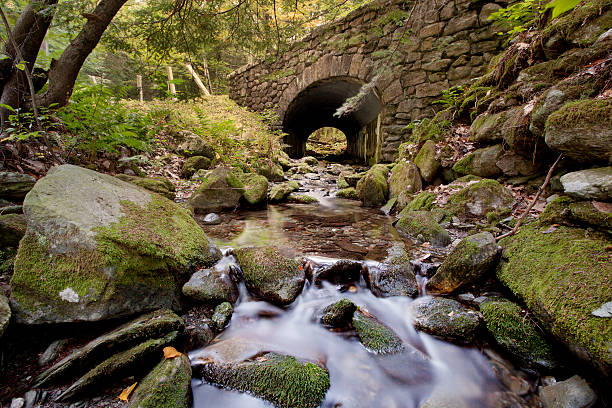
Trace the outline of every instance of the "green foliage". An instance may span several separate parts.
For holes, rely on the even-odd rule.
[[[18,141],[24,141],[41,136],[44,130],[38,129],[34,113],[20,108],[15,109],[8,105],[4,104],[0,104],[0,107],[4,108],[12,112],[8,117],[8,125],[4,130],[7,135],[5,138],[0,139],[0,142],[15,140]],[[43,129],[51,130],[54,126],[51,120],[52,108],[40,107],[38,114],[38,120]]]
[[[546,8],[553,8],[552,17],[555,18],[560,15],[572,9],[578,5],[582,0],[553,0],[548,4],[547,4]]]
[[[109,88],[102,85],[94,85],[92,86],[78,86],[73,94],[69,105],[57,112],[67,130],[66,143],[68,147],[94,152],[108,151],[116,154],[118,146],[124,146],[139,151],[146,151],[151,140],[151,119],[139,112],[127,108],[117,100],[126,93],[124,89],[117,95]]]
[[[512,35],[520,33],[528,29],[537,18],[542,14],[545,9],[543,0],[523,0],[492,13],[488,19],[496,22],[504,27],[508,27],[508,31],[497,33],[501,35],[507,34]]]
[[[442,98],[434,101],[433,103],[442,105],[445,108],[449,108],[455,106],[457,102],[462,96],[464,92],[464,88],[460,85],[458,85],[442,91]]]

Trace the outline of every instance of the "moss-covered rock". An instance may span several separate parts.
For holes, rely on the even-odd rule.
[[[13,273],[14,264],[14,260],[16,256],[16,248],[0,248],[0,276],[4,278],[7,282],[9,280]]]
[[[470,140],[474,142],[487,143],[496,142],[502,140],[502,126],[505,120],[506,111],[493,114],[483,113],[474,120],[470,128]]]
[[[212,212],[217,212],[227,210],[232,210],[237,207],[241,198],[244,193],[244,184],[240,179],[242,172],[226,167],[218,167],[208,174],[201,184],[192,195],[187,204],[194,212],[206,214]]]
[[[414,211],[425,210],[430,210],[433,208],[435,199],[436,199],[436,195],[429,191],[423,191],[416,195],[404,208]]]
[[[580,162],[609,162],[612,157],[612,101],[608,99],[596,99],[594,100],[581,100],[569,103],[549,116],[546,122],[545,139],[547,145],[552,149]]]
[[[365,206],[376,207],[384,205],[388,199],[389,191],[389,187],[387,183],[387,178],[389,171],[386,166],[378,164],[369,169],[357,184],[356,190],[359,198]]]
[[[527,316],[527,312],[514,303],[504,299],[495,299],[486,301],[480,304],[480,310],[483,315],[487,329],[499,346],[516,358],[523,364],[531,368],[542,368],[549,369],[556,366],[551,348],[537,328],[536,324]]]
[[[128,407],[133,408],[189,408],[191,405],[191,369],[189,358],[183,354],[180,356],[162,360],[153,370],[142,379],[130,398]]]
[[[299,189],[299,184],[295,181],[289,181],[291,182],[286,182],[276,185],[272,187],[269,193],[269,200],[272,202],[280,202],[286,199],[293,192]]]
[[[414,321],[414,326],[416,329],[446,340],[463,344],[468,344],[472,342],[475,337],[481,322],[481,317],[478,313],[467,309],[458,302],[451,299],[441,298],[426,296],[417,299],[411,303],[410,308]]]
[[[178,145],[177,151],[184,156],[188,157],[201,156],[209,158],[210,160],[214,160],[215,156],[214,148],[207,143],[203,138],[196,134],[185,130],[183,130],[178,132],[178,139],[182,141]]]
[[[429,140],[424,143],[414,160],[415,165],[419,168],[420,173],[423,179],[429,183],[433,181],[436,176],[441,164],[436,158],[436,146],[434,141]]]
[[[233,309],[231,303],[227,302],[223,302],[215,307],[214,313],[211,318],[211,322],[214,328],[218,331],[223,330],[229,323],[231,319],[233,313]]]
[[[183,286],[182,291],[185,296],[191,299],[202,302],[212,304],[216,304],[226,301],[233,303],[238,299],[238,289],[232,278],[233,272],[231,265],[221,265],[210,268],[198,270],[191,277],[187,283]]]
[[[268,180],[274,182],[281,182],[284,180],[285,176],[283,169],[279,164],[269,161],[257,161],[254,166],[255,172],[260,175],[265,177]]]
[[[475,216],[482,217],[492,211],[509,211],[514,201],[512,194],[508,189],[495,180],[485,179],[468,185],[459,191],[452,194],[448,202],[444,208],[458,216]]]
[[[11,310],[9,306],[9,302],[8,299],[4,293],[4,291],[0,289],[0,338],[2,337],[8,326],[11,316]]]
[[[404,254],[391,257],[383,262],[375,264],[368,264],[366,269],[363,274],[367,285],[376,297],[406,296],[415,297],[418,293],[418,288],[415,276],[408,254]]]
[[[241,176],[240,178],[244,186],[243,198],[249,205],[254,206],[265,204],[268,192],[268,179],[262,175],[248,173]]]
[[[488,147],[478,149],[459,160],[452,168],[456,173],[463,175],[474,175],[486,178],[494,178],[499,176],[503,173],[496,164],[503,154],[503,149],[501,145],[495,145]]]
[[[312,204],[320,202],[317,198],[309,195],[303,194],[298,194],[292,193],[287,197],[287,201],[291,203],[306,204]]]
[[[116,175],[116,177],[123,181],[129,182],[145,189],[159,194],[169,199],[170,200],[174,200],[175,196],[175,188],[174,184],[167,179],[162,177],[145,177],[131,176],[123,174]]]
[[[0,215],[0,248],[5,247],[17,247],[20,241],[23,237],[25,235],[27,226],[25,216],[21,214],[8,214],[6,215]]]
[[[389,196],[393,198],[398,196],[401,192],[416,193],[422,189],[422,182],[419,168],[414,163],[403,160],[398,163],[393,169],[389,180]]]
[[[161,307],[178,308],[183,274],[197,265],[211,265],[220,258],[220,253],[187,211],[171,201],[113,177],[70,165],[63,165],[54,168],[38,182],[26,198],[23,206],[29,229],[20,244],[11,281],[11,303],[18,322],[31,324],[40,323],[102,320]]]
[[[242,248],[235,251],[235,255],[241,267],[248,290],[258,296],[269,302],[280,305],[286,305],[292,303],[301,292],[305,281],[305,275],[298,261],[283,256],[276,247],[264,247],[262,248]]]
[[[356,187],[359,181],[365,174],[365,172],[361,173],[355,173],[348,171],[343,171],[338,175],[337,185],[339,189],[342,189],[352,187]]]
[[[572,220],[576,222],[604,230],[612,230],[612,214],[611,205],[606,205],[602,208],[604,205],[600,204],[597,209],[592,201],[582,201],[569,204],[569,209]]]
[[[501,262],[497,272],[498,279],[524,302],[545,329],[565,344],[580,358],[590,362],[602,372],[609,375],[612,371],[612,355],[611,350],[612,320],[593,316],[591,312],[610,300],[610,281],[612,277],[612,254],[608,249],[612,243],[608,235],[593,232],[587,233],[584,229],[561,226],[552,231],[548,227],[530,224],[523,226],[517,235],[503,239],[500,243],[504,248],[505,261]]]
[[[323,315],[320,320],[327,326],[335,328],[345,328],[352,325],[353,315],[357,308],[355,304],[347,298],[344,298],[326,307],[323,311]]]
[[[353,187],[349,187],[347,188],[341,189],[337,191],[336,196],[340,198],[342,198],[354,200],[359,200],[359,197],[355,188]]]
[[[608,201],[612,200],[612,167],[603,167],[577,171],[565,174],[559,179],[566,194],[582,199],[591,199]]]
[[[405,208],[400,214],[400,218],[397,222],[395,226],[399,232],[409,235],[416,238],[420,235],[426,240],[437,246],[445,246],[450,244],[451,240],[447,231],[436,222],[429,211],[413,211]]]
[[[203,156],[194,156],[187,159],[184,163],[181,169],[181,177],[186,179],[190,179],[198,170],[206,170],[210,168],[212,163],[211,159]]]
[[[360,342],[370,351],[381,354],[390,354],[399,353],[405,349],[400,338],[389,328],[374,318],[366,315],[359,311],[353,314],[353,324]]]
[[[435,274],[427,283],[427,289],[433,292],[447,294],[476,281],[494,269],[497,263],[500,251],[495,239],[491,233],[487,232],[482,232],[463,239],[444,260]]]
[[[26,174],[14,172],[0,172],[0,198],[17,199],[23,199],[30,190],[32,189],[36,182],[35,178]]]

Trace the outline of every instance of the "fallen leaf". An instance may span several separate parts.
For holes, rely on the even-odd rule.
[[[163,350],[165,360],[166,359],[168,359],[178,357],[182,355],[182,353],[178,352],[174,347],[168,346],[170,347],[165,347]]]
[[[592,201],[593,206],[599,211],[603,213],[612,213],[612,204],[608,203],[601,202],[597,201]]]
[[[357,287],[353,285],[351,285],[348,289],[348,291],[352,293],[356,293],[357,291]]]
[[[453,317],[454,315],[454,311],[452,311],[449,313],[448,314],[449,317]]]
[[[366,316],[372,318],[374,318],[374,316],[368,312],[368,311],[364,309],[360,309],[361,312]]]
[[[127,402],[130,395],[135,388],[138,383],[136,381],[135,383],[128,387],[123,390],[119,396],[118,399],[122,401]]]

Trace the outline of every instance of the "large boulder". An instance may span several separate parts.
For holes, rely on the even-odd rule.
[[[148,374],[141,380],[134,392],[130,398],[128,408],[189,408],[191,405],[191,368],[189,359],[186,355],[182,354],[173,358],[164,359]]]
[[[258,206],[266,203],[268,192],[268,179],[262,175],[247,173],[240,177],[240,178],[244,185],[244,190],[243,197],[247,204],[253,206]]]
[[[270,201],[275,202],[279,202],[287,199],[290,194],[295,191],[299,189],[299,184],[295,181],[289,181],[273,186],[270,191],[268,196],[269,196]]]
[[[240,179],[241,173],[227,167],[218,167],[206,176],[203,182],[192,195],[187,204],[191,208],[197,213],[201,213],[205,214],[213,212],[218,212],[226,210],[232,210],[237,207],[244,192],[244,184]]]
[[[422,188],[422,182],[419,168],[414,163],[404,160],[403,160],[393,167],[389,181],[389,197],[397,197],[401,192],[414,193],[420,191]]]
[[[585,380],[575,374],[574,376],[564,381],[561,381],[551,385],[541,387],[539,391],[539,395],[544,408],[588,408],[593,407],[598,397]]]
[[[187,157],[202,156],[210,159],[211,160],[215,159],[215,152],[213,147],[206,142],[203,138],[196,134],[186,130],[178,131],[178,137],[181,141],[178,146],[177,151],[181,154]]]
[[[436,143],[432,140],[427,140],[421,148],[415,158],[414,163],[419,169],[421,175],[424,180],[430,183],[434,180],[441,165],[440,161],[436,159]]]
[[[7,298],[2,289],[0,289],[0,339],[5,331],[9,323],[11,316],[11,310],[9,306],[9,302]]]
[[[503,173],[496,164],[503,154],[503,149],[501,144],[478,149],[467,155],[456,163],[454,165],[452,169],[457,173],[463,175],[474,175],[487,178],[494,178],[499,176]]]
[[[337,185],[339,189],[343,189],[351,187],[355,187],[356,189],[357,184],[361,178],[366,174],[364,173],[354,173],[350,171],[342,171],[339,175],[337,181]]]
[[[363,177],[358,181],[356,189],[359,198],[365,206],[375,207],[384,205],[386,203],[389,193],[389,187],[387,183],[387,178],[389,171],[387,167],[383,165],[375,165],[367,171]]]
[[[169,200],[113,177],[71,165],[64,165],[54,168],[36,184],[23,203],[28,229],[20,244],[11,281],[11,302],[17,322],[31,324],[82,321],[98,321],[161,307],[178,308],[183,274],[196,265],[211,265],[220,258],[220,253],[187,211]]]
[[[482,114],[474,120],[470,128],[470,140],[474,142],[488,142],[488,143],[500,141],[502,140],[502,125],[505,123],[507,112],[501,112],[492,114],[488,112]]]
[[[561,183],[566,193],[573,196],[584,199],[608,200],[612,200],[612,167],[603,167],[567,173],[560,178]]]
[[[509,189],[505,187],[495,180],[485,179],[468,185],[459,191],[452,194],[445,208],[458,216],[465,216],[463,215],[482,217],[490,212],[509,211],[514,201],[512,194]]]
[[[265,300],[278,305],[286,305],[292,303],[301,292],[305,281],[305,274],[298,261],[283,256],[276,247],[263,247],[261,248],[242,248],[235,251],[235,255],[242,270],[247,288],[252,293]]]
[[[259,161],[254,165],[254,169],[256,173],[264,177],[268,180],[274,182],[282,182],[285,177],[284,172],[282,168],[279,164],[269,161]]]
[[[492,234],[488,232],[482,232],[471,236],[462,240],[445,259],[435,274],[427,283],[427,289],[433,292],[447,294],[476,281],[481,278],[488,272],[493,270],[497,263],[500,252],[499,248]]]
[[[221,262],[211,268],[203,269],[199,270],[193,274],[187,283],[183,286],[182,291],[185,296],[191,299],[210,304],[217,304],[226,301],[233,303],[238,299],[238,289],[234,281],[233,276],[237,273],[233,271],[234,265],[226,264]]]
[[[367,285],[376,297],[407,296],[414,297],[418,294],[418,288],[416,278],[407,253],[399,256],[394,256],[380,263],[368,263],[363,275]]]
[[[430,242],[434,245],[439,246],[447,246],[451,241],[450,237],[447,231],[437,223],[429,211],[413,211],[405,208],[400,214],[400,217],[395,226],[398,231],[416,238],[420,236],[425,240]]]
[[[188,158],[184,163],[181,169],[181,177],[188,179],[192,177],[198,170],[205,170],[210,168],[212,163],[211,159],[203,156],[194,156]]]
[[[591,313],[610,300],[610,281],[612,274],[612,252],[607,249],[612,245],[612,241],[608,235],[595,232],[588,232],[583,229],[561,226],[552,229],[548,226],[540,226],[534,223],[522,226],[519,234],[503,239],[500,243],[504,249],[504,258],[497,271],[498,279],[512,291],[518,298],[522,299],[543,328],[568,346],[576,356],[590,363],[609,376],[612,372],[612,356],[610,339],[612,339],[612,323],[610,319],[595,316]]]
[[[27,226],[25,217],[21,214],[9,214],[5,215],[0,215],[0,248],[9,246],[12,247],[16,247],[25,234]]]
[[[599,162],[608,163],[612,158],[612,99],[582,100],[569,103],[549,116],[546,122],[545,141],[550,148],[580,162]]]
[[[170,200],[174,200],[175,196],[175,187],[173,183],[169,180],[163,177],[143,177],[133,176],[122,174],[116,175],[116,177],[124,181],[131,183],[148,190],[159,194],[169,199]]]
[[[410,308],[414,321],[414,326],[416,329],[446,340],[463,344],[468,344],[472,342],[479,328],[481,321],[481,316],[477,312],[467,309],[455,300],[437,297],[425,296],[417,299],[411,303]]]
[[[23,199],[27,193],[31,190],[36,182],[35,178],[26,174],[14,172],[0,172],[0,198],[17,199]]]

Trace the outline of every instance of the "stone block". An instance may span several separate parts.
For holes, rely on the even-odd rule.
[[[435,23],[427,25],[422,28],[419,33],[419,37],[421,38],[425,38],[434,36],[438,36],[442,31],[444,29],[445,23],[441,22],[437,22],[439,23]]]
[[[452,61],[451,59],[439,59],[441,60],[436,60],[422,65],[422,69],[429,71],[436,72],[445,70],[451,65]]]
[[[416,86],[416,98],[437,96],[441,95],[443,90],[448,89],[448,81],[442,81],[435,83],[427,83],[421,84]]]
[[[412,86],[424,83],[426,79],[427,75],[425,71],[418,70],[420,71],[412,71],[404,73],[402,77],[402,83],[405,87]]]
[[[478,23],[478,15],[476,11],[472,11],[455,17],[450,20],[444,30],[444,35],[450,35],[470,28],[475,27]]]
[[[461,40],[456,42],[455,42],[448,45],[445,51],[446,56],[451,57],[456,57],[460,55],[470,53],[470,44],[468,40]]]

